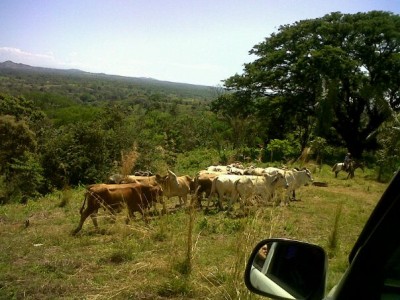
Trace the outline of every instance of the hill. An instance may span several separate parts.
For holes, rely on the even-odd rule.
[[[196,85],[156,80],[151,78],[129,77],[86,72],[78,69],[59,69],[36,67],[10,61],[0,62],[0,92],[11,93],[9,94],[18,95],[37,91],[68,95],[76,100],[85,102],[90,101],[114,100],[145,99],[152,95],[156,94],[169,99],[176,99],[209,100],[214,96],[213,87],[209,86]]]

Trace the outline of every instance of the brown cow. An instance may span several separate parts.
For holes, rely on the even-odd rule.
[[[180,205],[187,204],[187,198],[188,194],[192,191],[194,192],[194,182],[192,178],[188,175],[180,176],[176,176],[172,171],[168,170],[168,175],[162,176],[156,174],[156,180],[161,186],[163,191],[163,195],[167,197],[168,199],[175,196],[179,197]]]
[[[128,223],[131,218],[134,218],[134,213],[137,212],[141,213],[144,219],[145,211],[149,209],[152,205],[156,203],[158,198],[162,195],[162,190],[160,187],[156,186],[147,185],[139,183],[130,183],[126,184],[95,184],[88,187],[85,194],[85,198],[82,206],[80,210],[81,218],[78,227],[74,230],[73,234],[78,233],[82,228],[83,224],[88,216],[90,216],[96,229],[98,228],[97,217],[98,208],[102,207],[110,211],[113,215],[121,211],[125,204],[128,210],[128,215],[126,222]],[[87,207],[84,206],[87,199]]]
[[[156,176],[142,176],[132,175],[128,175],[124,177],[124,179],[120,182],[123,183],[132,183],[137,182],[148,185],[152,185],[154,186],[159,185],[157,181],[156,180]]]
[[[204,194],[206,198],[209,198],[210,192],[211,192],[212,182],[214,178],[218,176],[218,174],[216,173],[206,172],[208,171],[204,170],[199,172],[196,176],[194,180],[194,190],[195,188],[194,196],[197,202],[197,204],[200,208],[202,207],[202,203],[201,202]]]

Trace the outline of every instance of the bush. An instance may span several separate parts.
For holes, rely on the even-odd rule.
[[[267,146],[267,151],[269,151],[270,157],[270,161],[277,161],[288,160],[295,157],[299,154],[299,149],[294,143],[290,141],[285,139],[286,140],[273,139]]]

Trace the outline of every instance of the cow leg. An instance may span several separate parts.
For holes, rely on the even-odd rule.
[[[216,205],[220,211],[224,210],[222,203],[222,199],[224,196],[223,194],[222,196],[218,194],[218,196],[216,202],[214,202],[214,205]]]
[[[201,204],[202,198],[202,188],[200,184],[196,189],[195,192],[193,196],[196,201],[196,207],[202,208],[202,202]]]
[[[210,194],[207,198],[206,212],[207,211],[209,210],[209,205],[211,196]]]
[[[129,224],[130,220],[135,218],[134,213],[135,212],[130,209],[128,209],[128,213],[127,217],[125,221],[126,224]]]
[[[182,197],[182,200],[180,197],[181,201],[181,205],[186,206],[187,202],[187,195],[186,195]],[[182,202],[183,199],[183,203]]]
[[[163,207],[162,210],[162,214],[167,214],[166,202],[165,202],[163,198],[162,198],[161,202]]]
[[[282,203],[286,206],[289,206],[290,204],[290,199],[292,194],[293,196],[293,191],[295,190],[290,190],[290,192],[289,190],[285,199],[284,198],[284,203]]]
[[[110,214],[111,223],[114,224],[116,221],[116,213],[120,212],[122,210],[118,210],[110,209],[109,208]],[[97,225],[97,216],[96,214],[95,218],[92,218],[94,224],[96,222]]]
[[[73,231],[73,235],[77,234],[82,228],[85,221],[89,215],[90,215],[93,221],[95,227],[98,228],[97,220],[94,220],[92,216],[94,213],[96,216],[97,210],[96,208],[95,210],[89,209],[88,207],[83,211],[82,211],[80,220],[79,224],[75,230]]]
[[[210,195],[207,199],[207,201],[205,211],[208,212],[210,208],[210,202],[211,198]]]
[[[143,209],[142,208],[141,214],[142,212],[142,218],[145,223],[149,223],[149,208],[147,207]]]
[[[98,229],[97,214],[98,210],[96,210],[96,211],[90,214],[90,216],[94,225],[95,228]]]
[[[179,202],[179,206],[182,207],[186,206],[187,198],[186,196],[178,196]]]
[[[228,205],[227,210],[229,213],[232,209],[233,211],[233,206],[234,206],[237,200],[239,195],[236,193],[232,193],[234,194],[231,194],[228,200]]]

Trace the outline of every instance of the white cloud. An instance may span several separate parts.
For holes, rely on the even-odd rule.
[[[28,52],[22,50],[17,48],[9,47],[0,47],[0,60],[3,61],[7,60],[11,60],[18,63],[35,63],[35,65],[45,63],[50,63],[54,64],[56,60],[55,59],[53,54],[52,53],[48,54],[40,54]]]
[[[28,64],[28,65],[41,67],[60,68],[76,68],[80,66],[74,61],[77,54],[76,52],[72,52],[69,54],[68,61],[59,61],[51,51],[45,54],[41,53],[34,53],[25,51],[18,48],[8,47],[0,47],[0,63],[9,60],[18,63]]]

